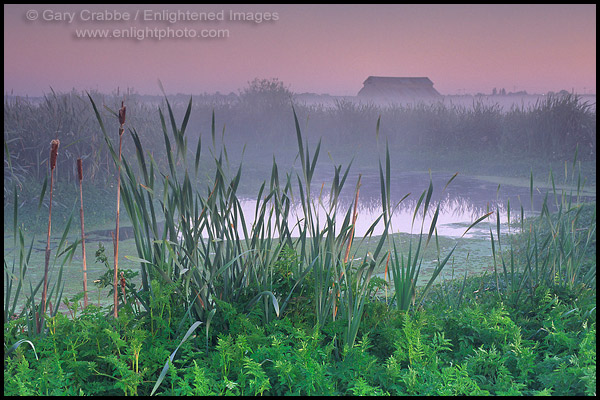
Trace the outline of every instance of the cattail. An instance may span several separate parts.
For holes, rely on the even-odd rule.
[[[51,171],[49,203],[49,215],[47,237],[47,242],[45,254],[44,286],[43,287],[41,308],[42,307],[41,317],[38,313],[37,324],[37,329],[39,334],[41,332],[42,322],[44,318],[43,314],[44,314],[46,310],[47,294],[48,274],[50,254],[51,219],[53,184],[54,171],[56,166],[56,162],[60,141],[57,139],[51,141],[50,166]]]
[[[51,170],[54,170],[56,166],[56,161],[58,152],[58,148],[61,142],[57,139],[51,141],[51,149],[50,162],[50,166]]]
[[[82,166],[82,162],[81,158],[77,158],[77,168],[79,181],[80,193],[80,212],[81,230],[82,248],[83,270],[83,280],[84,302],[84,308],[88,307],[87,282],[87,278],[86,257],[85,246],[84,223],[83,201],[82,188],[82,181],[83,177]]]
[[[119,121],[120,125],[124,125],[125,121],[126,113],[126,106],[125,108],[124,103],[122,100],[122,106],[120,110],[119,111]]]
[[[81,158],[78,158],[77,161],[77,165],[78,177],[80,184],[82,181],[83,177],[82,166],[82,162]]]
[[[120,276],[120,284],[124,303],[127,304],[125,288],[126,286],[126,279],[125,279],[123,271],[121,271]]]
[[[119,135],[122,135],[124,130],[123,128],[124,122],[125,124],[126,112],[126,107],[125,107],[123,102],[122,101],[122,106],[120,110],[119,111],[119,122],[120,124]]]
[[[118,288],[119,284],[118,275],[118,260],[119,238],[119,223],[120,209],[119,211],[120,203],[120,177],[122,150],[122,135],[124,131],[123,125],[125,124],[126,108],[123,101],[121,108],[119,111],[119,121],[120,125],[119,132],[119,149],[118,158],[119,156],[118,171],[117,196],[116,223],[114,243],[114,279],[113,283],[114,287],[114,317],[118,319]]]

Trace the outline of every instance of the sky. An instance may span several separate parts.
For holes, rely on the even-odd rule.
[[[129,88],[140,94],[161,94],[159,79],[168,94],[236,93],[254,79],[280,79],[292,92],[355,96],[368,76],[429,77],[442,95],[491,93],[494,88],[533,93],[564,90],[595,94],[596,78],[596,5],[333,5],[297,4],[237,5],[233,4],[213,5],[142,4],[128,5],[4,5],[4,10],[4,94],[39,96],[51,91],[96,90],[106,93]],[[81,35],[112,35],[108,38],[83,38]]]

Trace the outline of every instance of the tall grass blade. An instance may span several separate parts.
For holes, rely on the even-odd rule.
[[[30,341],[25,339],[21,339],[14,344],[7,350],[6,351],[4,355],[4,359],[6,360],[6,358],[22,344],[25,343],[29,344],[32,349],[33,349],[36,360],[39,360],[34,344]]]

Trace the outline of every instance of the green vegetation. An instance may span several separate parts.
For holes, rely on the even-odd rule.
[[[253,226],[247,227],[238,194],[244,166],[230,163],[232,153],[218,138],[215,113],[211,115],[209,145],[186,134],[192,114],[191,98],[179,124],[169,100],[159,114],[163,150],[146,151],[133,122],[124,140],[133,144],[133,152],[117,155],[111,137],[118,115],[107,126],[94,98],[89,96],[113,169],[119,172],[121,197],[133,232],[135,247],[120,247],[120,253],[135,266],[129,269],[119,262],[123,278],[115,287],[113,258],[100,247],[95,258],[106,267],[97,284],[111,289],[117,301],[83,307],[83,293],[65,296],[63,274],[80,241],[66,241],[77,203],[73,205],[50,269],[47,308],[39,302],[43,280],[30,278],[33,239],[27,241],[19,218],[18,181],[12,185],[12,259],[5,258],[4,344],[5,348],[4,395],[402,395],[596,395],[596,206],[579,200],[585,185],[576,155],[564,182],[571,196],[553,183],[538,217],[525,219],[522,211],[507,215],[515,235],[501,233],[499,210],[482,214],[465,232],[484,220],[490,222],[490,271],[440,282],[438,278],[448,269],[461,239],[444,249],[435,227],[440,205],[432,200],[433,183],[419,195],[412,220],[421,233],[409,237],[408,251],[388,229],[392,212],[404,200],[391,199],[391,147],[388,141],[378,164],[382,211],[363,238],[353,238],[354,203],[343,208],[337,201],[352,166],[334,165],[329,202],[317,195],[313,180],[323,141],[311,148],[293,109],[299,169],[281,174],[281,166],[273,158],[268,179],[258,185]],[[300,202],[304,218],[289,227],[291,201]],[[426,253],[436,255],[431,272],[421,286]],[[378,223],[384,225],[384,233],[376,238],[371,234]],[[326,207],[326,220],[319,220],[318,207]],[[45,196],[43,191],[36,199],[39,213]],[[424,223],[428,210],[434,214],[430,225]],[[36,325],[38,315],[44,315],[39,332]],[[375,137],[379,139],[381,122],[378,118]],[[389,270],[382,280],[373,273]],[[530,174],[530,193],[533,199],[533,173]],[[549,203],[554,202],[558,212],[550,213]]]
[[[518,307],[510,307],[496,302],[485,283],[480,295],[470,291],[479,284],[468,280],[466,302],[460,309],[449,310],[439,303],[408,313],[389,310],[380,302],[368,302],[357,342],[352,347],[335,345],[341,331],[339,324],[328,324],[322,329],[312,328],[299,317],[290,314],[264,325],[255,309],[245,312],[225,302],[207,330],[203,323],[179,349],[157,391],[164,395],[285,395],[354,395],[519,395],[594,395],[596,391],[596,340],[595,317],[595,296],[586,295],[574,302],[546,286],[537,288],[534,297]],[[174,332],[173,326],[182,313],[168,308],[168,304],[158,302],[152,306],[154,317],[136,318],[121,311],[118,322],[105,319],[107,311],[91,305],[73,319],[59,314],[51,321],[47,335],[34,341],[35,350],[24,343],[9,354],[5,364],[5,395],[97,395],[150,394],[166,361],[180,342],[185,330]],[[5,329],[5,340],[15,344],[20,321],[14,320]],[[173,291],[166,287],[160,295],[167,296]]]

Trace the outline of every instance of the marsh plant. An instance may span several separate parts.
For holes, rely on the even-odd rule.
[[[503,301],[520,302],[525,297],[534,297],[535,289],[541,286],[550,286],[562,291],[576,292],[596,287],[596,264],[591,265],[589,259],[590,253],[595,252],[596,224],[596,210],[583,202],[580,197],[586,183],[578,167],[576,151],[569,175],[566,162],[563,183],[570,183],[570,189],[557,189],[556,175],[551,170],[548,179],[552,186],[552,191],[546,193],[539,216],[528,220],[524,219],[521,205],[520,229],[521,233],[517,238],[509,236],[509,248],[503,251],[500,230],[500,218],[496,218],[496,237],[490,227],[490,235],[496,281],[500,275],[507,288],[506,293],[499,295]],[[524,240],[525,246],[521,245],[518,252],[514,249],[516,240]],[[530,195],[533,196],[533,175],[530,179]],[[553,213],[549,212],[552,204],[557,211]],[[517,265],[524,265],[525,269],[520,269]],[[510,219],[510,210],[507,217]]]
[[[198,137],[194,152],[189,151],[186,131],[192,108],[191,98],[182,121],[177,125],[170,103],[167,99],[168,119],[159,111],[169,169],[163,173],[152,156],[143,150],[140,137],[135,128],[129,130],[136,152],[138,174],[126,158],[120,161],[123,171],[121,187],[124,206],[133,224],[137,255],[128,259],[140,262],[142,287],[140,297],[153,296],[153,282],[178,285],[179,289],[175,301],[190,311],[190,323],[205,319],[218,308],[217,300],[235,304],[246,297],[248,310],[258,305],[262,311],[263,322],[268,323],[282,314],[294,302],[307,276],[311,276],[316,324],[321,327],[334,320],[348,321],[342,341],[350,346],[354,343],[368,296],[373,271],[385,261],[393,247],[393,241],[388,233],[394,206],[390,197],[391,165],[389,148],[386,153],[385,167],[379,166],[383,210],[361,240],[369,240],[377,224],[384,224],[384,233],[377,238],[374,252],[366,254],[350,253],[360,185],[358,180],[355,201],[345,210],[340,207],[338,199],[347,178],[352,162],[344,169],[342,165],[335,165],[327,203],[321,187],[318,197],[314,192],[313,179],[321,147],[320,141],[312,152],[302,134],[298,119],[293,109],[298,152],[299,170],[288,172],[282,181],[277,162],[273,160],[270,180],[263,182],[258,191],[252,226],[248,226],[237,192],[243,171],[242,162],[236,168],[231,165],[226,147],[216,148],[216,119],[214,113],[211,123],[212,147],[209,152],[215,166],[213,179],[198,174],[202,148],[202,136]],[[406,287],[413,293],[420,270],[423,226],[416,253],[409,253],[409,263],[400,265],[397,250],[392,254],[396,267],[393,276],[397,288]],[[298,256],[297,269],[291,272],[295,282],[286,294],[275,290],[274,284],[278,279],[273,268],[285,246],[294,250]],[[421,210],[424,216],[429,212],[433,188],[432,183],[420,197],[415,215]],[[300,203],[303,217],[293,227],[290,223],[293,201]],[[425,248],[434,236],[439,204],[426,235]],[[427,287],[431,285],[450,257],[452,250],[439,264]],[[102,129],[104,125],[94,102],[90,97]],[[206,196],[196,187],[206,183]],[[319,208],[325,211],[325,221],[319,219]],[[161,233],[158,226],[158,220],[164,220],[164,228]],[[112,144],[107,134],[106,141],[114,156]],[[398,299],[399,308],[408,309],[407,305]],[[340,213],[343,217],[341,225],[336,222]],[[228,177],[227,172],[232,170],[233,179]],[[193,167],[187,161],[193,156]],[[485,215],[467,229],[481,221]]]
[[[126,113],[126,108],[122,102],[118,115],[119,125],[119,139],[118,162],[117,187],[116,222],[116,226],[114,236],[114,311],[114,317],[118,318],[118,288],[119,284],[118,269],[119,245],[119,237],[120,207],[121,173],[122,147],[122,143]]]
[[[434,202],[432,180],[418,198],[411,223],[420,232],[412,236],[407,253],[399,249],[393,235],[392,214],[408,196],[392,200],[392,153],[387,141],[378,165],[382,211],[362,238],[354,238],[361,179],[357,179],[354,200],[344,208],[338,200],[352,167],[334,164],[329,190],[314,183],[322,142],[313,147],[302,132],[295,106],[292,110],[297,155],[295,168],[283,173],[274,156],[268,178],[259,184],[253,216],[243,211],[239,193],[244,161],[232,157],[217,129],[216,113],[211,113],[209,139],[187,135],[193,105],[190,97],[179,125],[170,102],[158,110],[166,163],[161,164],[141,145],[145,134],[127,126],[136,157],[121,156],[125,117],[124,104],[107,126],[92,95],[88,96],[118,175],[118,191],[133,228],[136,253],[124,257],[139,264],[140,288],[127,282],[138,273],[124,269],[118,282],[118,204],[113,271],[102,251],[97,252],[108,269],[98,282],[113,289],[113,309],[88,305],[78,317],[79,296],[64,299],[72,320],[57,311],[62,297],[62,271],[80,242],[65,245],[70,220],[55,253],[63,259],[49,297],[54,296],[54,307],[41,325],[36,317],[47,305],[35,303],[35,294],[50,281],[47,277],[26,293],[24,286],[34,239],[27,248],[18,220],[17,190],[14,186],[14,242],[16,250],[11,269],[5,255],[5,376],[9,382],[4,394],[132,394],[266,394],[548,394],[595,394],[595,256],[595,206],[583,205],[579,197],[585,183],[579,172],[575,191],[560,194],[550,173],[552,187],[539,218],[525,219],[522,206],[519,219],[507,221],[520,226],[518,239],[500,235],[500,213],[492,210],[478,217],[464,232],[485,220],[496,222],[489,231],[494,275],[462,280],[451,293],[437,287],[437,279],[450,262],[458,243],[445,253],[439,248],[436,225],[441,205]],[[417,284],[423,269],[425,248],[436,245],[437,254],[432,274],[420,288]],[[116,152],[108,131],[119,121],[119,148]],[[28,348],[42,355],[38,364],[28,364]],[[385,269],[392,278],[376,279],[373,271]],[[291,217],[294,204],[300,204],[301,219]],[[52,380],[35,370],[52,368]],[[377,118],[374,135],[379,145],[380,122]],[[378,294],[381,286],[391,289],[389,297]],[[379,223],[384,226],[381,236],[372,235]],[[558,212],[548,212],[552,195]],[[533,173],[529,189],[533,197]]]
[[[50,257],[51,218],[52,206],[52,199],[54,179],[54,171],[56,167],[56,161],[58,153],[58,148],[60,144],[60,140],[54,140],[51,142],[50,163],[50,193],[48,217],[48,221],[47,242],[45,254],[44,282],[42,296],[42,315],[46,311],[47,292],[49,263]],[[43,316],[38,314],[38,334],[41,330],[41,327]]]
[[[80,214],[81,236],[82,255],[83,271],[83,287],[84,303],[84,307],[87,307],[88,303],[87,274],[87,268],[85,246],[85,238],[84,219],[83,196],[83,190],[82,186],[83,178],[83,171],[82,162],[81,158],[77,158],[77,168],[79,181],[80,199]]]

